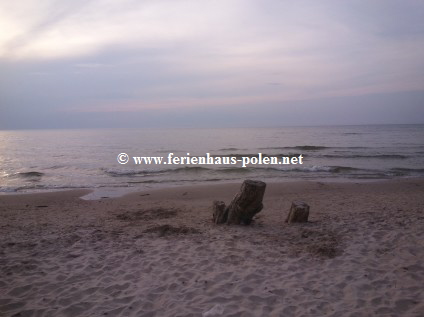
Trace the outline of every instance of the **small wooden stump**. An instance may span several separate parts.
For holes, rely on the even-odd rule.
[[[214,201],[213,204],[213,220],[215,224],[221,224],[226,222],[228,217],[228,211],[226,210],[226,206],[224,202],[222,201]]]
[[[309,208],[309,205],[302,201],[293,201],[291,206],[290,211],[285,221],[285,222],[289,223],[296,222],[300,222],[300,223],[309,221],[308,220],[310,206]]]
[[[228,213],[227,224],[240,224],[242,223],[248,225],[250,224],[254,215],[261,211],[263,207],[262,202],[266,186],[266,182],[250,180],[245,180],[242,185],[240,191],[233,199],[229,205],[226,209],[227,213]]]

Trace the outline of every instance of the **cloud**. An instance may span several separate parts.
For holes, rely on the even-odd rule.
[[[107,46],[114,45],[132,45],[144,47],[168,46],[171,42],[200,38],[209,33],[211,25],[215,24],[214,31],[226,28],[225,24],[233,13],[238,1],[218,2],[204,1],[133,1],[129,0],[113,1],[94,0],[88,1],[74,1],[67,3],[60,1],[44,1],[40,7],[38,1],[24,0],[17,5],[3,4],[4,11],[3,18],[7,21],[5,27],[16,30],[13,38],[2,37],[3,41],[0,51],[5,58],[57,58],[92,54]],[[26,3],[25,7],[22,2]]]
[[[63,113],[106,113],[182,109],[241,109],[261,105],[280,104],[283,109],[293,102],[309,102],[311,109],[319,104],[313,101],[327,98],[418,91],[424,89],[424,24],[419,13],[424,11],[424,5],[421,1],[408,0],[400,2],[394,0],[365,2],[328,0],[324,1],[230,0],[203,1],[199,0],[170,1],[166,0],[78,0],[66,2],[55,0],[25,0],[12,2],[0,0],[0,81],[1,107],[10,111],[17,108],[32,111],[35,104],[38,109]]]

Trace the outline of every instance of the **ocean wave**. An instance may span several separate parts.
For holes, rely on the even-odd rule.
[[[206,182],[221,181],[225,181],[237,179],[238,178],[219,178],[215,177],[217,178],[212,178],[192,179],[182,179],[166,180],[164,179],[160,180],[160,179],[156,180],[148,179],[150,180],[133,181],[127,182],[130,184],[172,184],[189,183]]]
[[[128,181],[129,184],[153,184],[166,182],[164,180],[160,181],[161,180],[154,180],[150,179],[148,180],[132,181]],[[166,181],[170,183],[173,181]]]
[[[361,178],[367,179],[380,178],[387,178],[388,175],[383,171],[379,170],[358,168],[349,166],[326,166],[316,165],[314,166],[286,166],[250,167],[249,168],[251,172],[260,174],[263,177],[272,177],[276,176],[281,177],[305,177],[309,178],[334,177]]]
[[[79,189],[94,188],[99,186],[91,185],[92,186],[84,185],[62,185],[40,184],[26,184],[28,185],[18,186],[14,186],[10,187],[0,188],[0,192],[24,192],[28,191],[49,190],[60,190]]]
[[[330,158],[354,158],[352,159],[359,158],[357,159],[364,158],[369,158],[374,159],[372,158],[379,159],[406,159],[410,157],[411,156],[406,155],[394,154],[367,154],[357,154],[347,155],[343,155],[323,154],[325,155],[321,155],[321,157]]]
[[[296,146],[292,148],[295,149],[306,151],[314,151],[327,149],[330,147],[322,146],[317,146],[306,145],[302,146]]]
[[[125,177],[141,175],[141,176],[145,175],[156,174],[164,173],[164,171],[160,170],[118,170],[108,169],[104,169],[103,172],[108,175],[114,177]]]
[[[291,149],[307,151],[314,151],[328,149],[332,147],[322,146],[303,145],[301,146],[295,146],[277,147],[267,147],[257,148],[260,150],[284,150]]]
[[[422,168],[402,168],[398,167],[400,168],[391,168],[388,172],[387,174],[389,175],[398,176],[423,176],[424,174],[424,169]]]
[[[342,166],[330,166],[330,172],[335,173],[346,173],[350,172],[365,171],[371,171],[369,170],[361,169],[352,167]]]
[[[190,166],[186,166],[173,169],[152,170],[146,171],[148,170],[137,171],[133,170],[117,171],[109,170],[105,172],[114,177],[123,177],[142,176],[151,177],[168,175],[180,173],[190,173],[238,174],[242,174],[260,172],[280,173],[284,172],[305,173],[320,173],[324,172],[331,173],[349,173],[361,171],[372,171],[369,170],[346,166],[284,166],[279,165],[271,166],[250,166],[246,167],[236,166],[229,166],[221,167],[217,166],[213,167]],[[138,182],[151,182],[151,180],[147,180],[145,181],[135,181]]]
[[[227,173],[250,173],[253,169],[254,168],[244,167],[239,167],[236,166],[232,167],[223,167],[216,170],[221,171]]]
[[[338,147],[320,146],[306,145],[303,145],[299,146],[295,146],[275,147],[262,147],[257,149],[262,150],[292,150],[311,151],[315,151],[331,149],[367,149],[367,147],[360,147],[356,146],[346,147]]]
[[[220,151],[232,151],[247,150],[245,149],[238,148],[232,147],[228,147],[230,148],[224,148],[217,150]]]
[[[352,167],[346,166],[312,166],[308,167],[295,167],[280,169],[281,170],[285,171],[302,172],[306,172],[319,173],[323,172],[336,173],[346,173],[350,172],[359,171],[360,169]]]
[[[157,175],[174,173],[189,172],[196,172],[205,171],[210,169],[205,167],[199,166],[184,166],[182,167],[172,168],[166,169],[148,170],[142,169],[144,170],[120,170],[108,169],[104,169],[103,172],[110,176],[115,177],[121,177],[144,176]]]
[[[44,173],[35,171],[32,171],[28,172],[19,172],[13,175],[19,176],[17,177],[29,178],[36,177],[40,177],[44,176]]]
[[[11,178],[18,178],[27,180],[32,181],[37,181],[41,179],[45,174],[41,172],[35,171],[30,171],[28,172],[19,172],[7,175],[4,177]]]
[[[238,159],[240,159],[244,157],[248,157],[250,158],[254,157],[258,157],[259,153],[230,153],[232,154],[227,154],[223,155],[217,154],[211,155],[211,157],[234,157]],[[302,154],[299,153],[292,153],[274,154],[260,153],[262,157],[297,157]]]
[[[54,165],[46,168],[48,169],[52,169],[52,170],[64,168],[67,168],[67,166],[63,165]]]
[[[424,173],[424,169],[422,168],[392,168],[391,170],[407,171],[408,172],[417,172]]]
[[[199,172],[211,170],[210,168],[199,166],[182,166],[184,167],[173,168],[175,169],[170,169],[166,170],[167,172],[176,173],[182,173],[186,172],[191,173],[197,173]]]
[[[298,166],[283,167],[277,166],[274,167],[272,166],[263,167],[253,166],[250,167],[239,167],[229,168],[230,173],[231,172],[279,172],[279,173],[283,172],[287,172],[318,173],[322,172],[337,173],[341,173],[352,172],[362,170],[357,168],[345,166],[306,166],[302,167]],[[225,168],[220,170],[225,171]]]
[[[0,193],[12,193],[17,191],[17,187],[0,187]]]

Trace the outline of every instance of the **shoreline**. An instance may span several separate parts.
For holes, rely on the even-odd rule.
[[[224,200],[227,205],[240,188],[241,183],[165,188],[131,193],[121,197],[87,201],[79,198],[90,191],[83,190],[0,196],[0,314],[28,316],[178,316],[199,316],[215,307],[224,311],[222,316],[359,316],[378,315],[418,317],[424,309],[422,287],[424,280],[424,215],[424,179],[397,179],[380,182],[334,183],[311,181],[269,183],[265,192],[263,209],[250,226],[214,225],[211,220],[213,200]],[[289,225],[284,222],[292,201],[302,199],[311,206],[309,223]]]
[[[204,187],[213,186],[211,187],[241,184],[244,179],[239,180],[241,181],[234,181],[224,182],[220,181],[214,182],[203,182],[191,185],[187,184],[169,185],[148,188],[134,187],[106,187],[91,187],[50,189],[46,189],[32,190],[20,192],[0,192],[0,198],[8,196],[14,196],[40,194],[70,192],[75,191],[90,191],[81,197],[87,196],[84,200],[98,200],[104,198],[119,198],[134,193],[149,191],[159,191],[177,188]],[[273,181],[269,182],[265,179],[257,179],[265,182],[268,184],[306,183],[344,184],[352,184],[357,183],[361,184],[376,183],[407,182],[417,180],[417,181],[424,180],[424,177],[397,177],[399,178],[381,179],[354,179],[346,178],[300,179],[282,179],[279,181]]]

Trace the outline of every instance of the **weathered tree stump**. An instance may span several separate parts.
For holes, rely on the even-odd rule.
[[[213,220],[215,224],[221,224],[227,222],[228,212],[226,209],[225,203],[222,201],[214,201],[213,204]]]
[[[242,223],[247,225],[251,223],[253,216],[262,210],[263,206],[262,202],[266,186],[266,182],[250,180],[245,180],[242,185],[240,191],[233,199],[229,205],[226,209],[228,215],[226,220],[227,224],[240,224]]]
[[[300,223],[309,221],[308,220],[310,206],[309,208],[309,205],[302,201],[293,201],[291,206],[290,211],[285,221],[285,222],[289,223],[296,222],[300,222]]]

